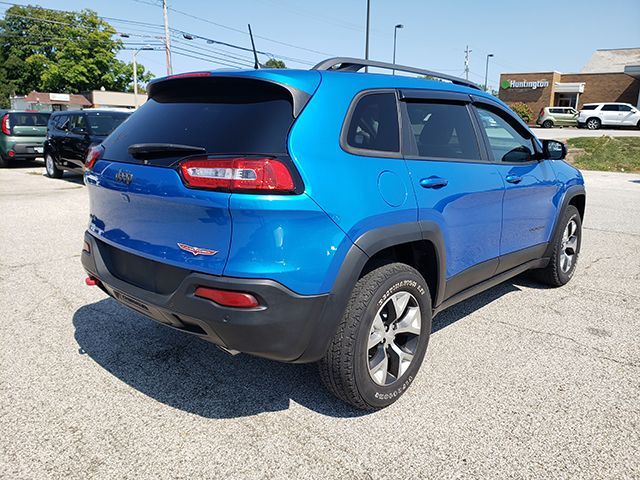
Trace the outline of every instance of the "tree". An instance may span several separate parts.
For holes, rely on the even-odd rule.
[[[264,65],[266,66],[264,67],[279,69],[283,69],[287,68],[285,63],[284,62],[284,61],[273,58],[270,58]]]
[[[0,20],[0,106],[8,106],[10,94],[26,94],[33,90],[67,93],[78,93],[103,87],[108,90],[125,91],[132,87],[132,65],[116,59],[116,54],[124,48],[122,41],[114,38],[116,31],[109,23],[99,18],[95,12],[87,9],[79,12],[66,12],[30,6],[13,6],[5,12],[4,19]],[[148,82],[153,76],[138,63],[138,79],[141,84]]]

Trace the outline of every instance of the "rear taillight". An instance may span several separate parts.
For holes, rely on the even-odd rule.
[[[100,144],[89,149],[85,158],[85,170],[91,170],[99,158],[100,158],[104,151],[104,149]]]
[[[272,158],[198,158],[185,160],[180,163],[180,170],[183,180],[189,187],[233,192],[258,193],[293,193],[295,189],[295,183],[291,172],[287,166],[279,160]]]
[[[538,117],[541,118],[542,118],[542,117],[544,114],[544,108],[540,110],[539,115]]]
[[[10,135],[11,134],[10,129],[9,116],[10,115],[6,114],[2,117],[1,123],[1,127],[2,133],[6,135]]]

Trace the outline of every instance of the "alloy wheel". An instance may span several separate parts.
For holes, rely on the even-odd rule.
[[[574,217],[572,217],[568,223],[564,231],[561,243],[560,268],[565,273],[569,272],[575,261],[577,253],[578,243],[578,227]]]
[[[416,353],[421,332],[421,311],[417,301],[413,295],[405,291],[401,291],[394,294],[386,300],[376,314],[370,330],[367,347],[368,353],[368,367],[370,376],[377,385],[388,386],[398,380],[407,370],[411,364]]]
[[[51,177],[54,173],[54,166],[53,159],[50,154],[45,157],[45,167],[47,172]]]
[[[587,128],[593,130],[597,129],[599,128],[599,124],[598,120],[594,119],[590,119],[587,123]]]

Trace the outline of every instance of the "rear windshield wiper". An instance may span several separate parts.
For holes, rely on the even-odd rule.
[[[163,143],[141,143],[128,146],[128,153],[135,158],[159,158],[172,156],[176,154],[205,154],[207,150],[203,147],[177,144]]]

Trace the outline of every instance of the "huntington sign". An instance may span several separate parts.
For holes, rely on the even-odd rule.
[[[529,89],[545,88],[549,86],[549,82],[547,80],[527,81],[503,80],[500,85],[502,89],[517,88],[531,88]]]

